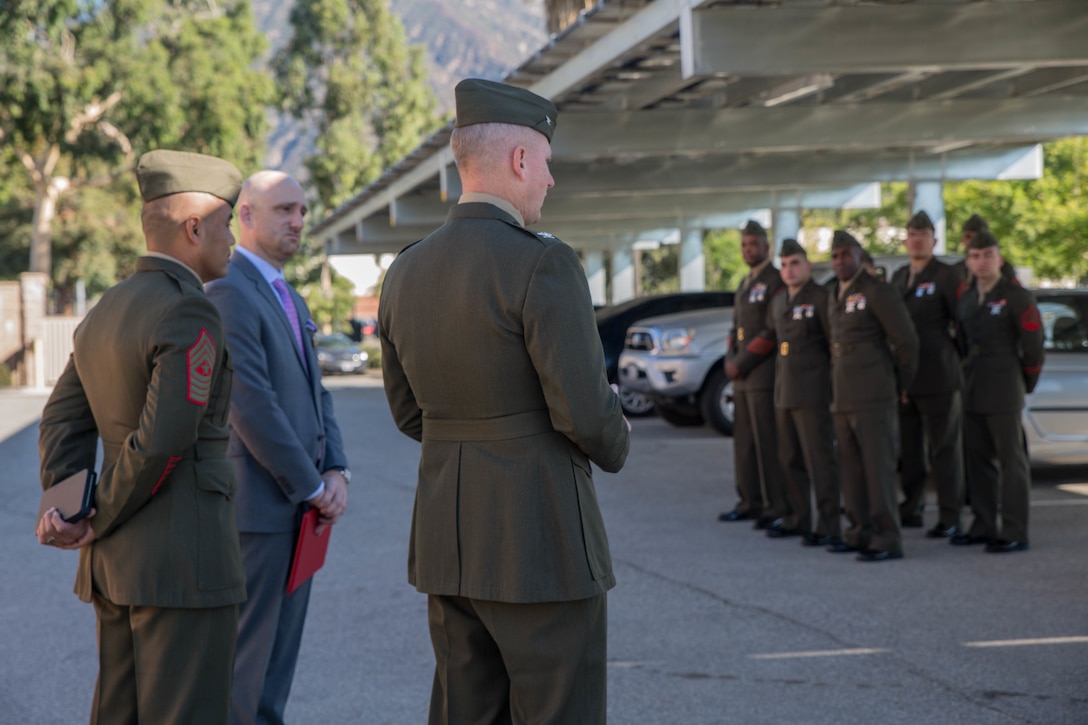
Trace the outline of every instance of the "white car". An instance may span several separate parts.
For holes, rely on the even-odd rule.
[[[1030,457],[1032,464],[1088,464],[1088,289],[1033,289],[1044,326],[1046,355],[1042,371],[1034,392],[1027,397],[1022,419]]]

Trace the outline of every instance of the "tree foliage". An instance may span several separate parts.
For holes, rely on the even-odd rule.
[[[91,289],[112,283],[140,242],[131,220],[138,212],[130,171],[138,154],[154,148],[175,148],[224,156],[242,167],[252,167],[264,153],[265,111],[272,94],[271,79],[251,67],[264,49],[264,38],[255,29],[247,0],[175,0],[165,3],[148,0],[14,0],[0,17],[0,139],[13,162],[0,170],[0,186],[33,211],[28,269],[54,274],[54,282],[63,287],[74,280],[73,274],[88,277]],[[53,234],[65,257],[55,265],[52,260]],[[112,242],[103,237],[116,232]]]
[[[320,211],[336,207],[416,148],[426,135],[438,128],[437,103],[427,81],[423,48],[409,45],[401,22],[389,9],[388,0],[297,0],[289,17],[293,36],[274,58],[271,65],[280,84],[282,108],[318,130],[316,152],[304,161],[317,196],[315,207]]]

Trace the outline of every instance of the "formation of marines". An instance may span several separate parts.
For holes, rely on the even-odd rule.
[[[842,229],[834,233],[831,249],[834,277],[825,287],[815,283],[805,249],[792,238],[782,241],[780,270],[772,266],[767,232],[754,221],[742,230],[742,253],[751,271],[736,292],[733,327],[725,364],[736,394],[735,454],[737,506],[719,516],[722,521],[751,520],[771,538],[801,537],[801,544],[837,553],[854,553],[861,562],[903,558],[902,528],[922,528],[926,485],[931,479],[937,494],[938,519],[925,536],[960,546],[984,544],[986,552],[1003,553],[1027,550],[1030,472],[1020,417],[1025,395],[1033,390],[1043,363],[1044,330],[1033,295],[1021,287],[984,219],[975,214],[963,225],[964,262],[950,266],[935,257],[935,225],[923,210],[908,221],[906,247],[910,261],[885,282],[874,273],[858,240]],[[974,518],[965,530],[960,514],[968,497]]]

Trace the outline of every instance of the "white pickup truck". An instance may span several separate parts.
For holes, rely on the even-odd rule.
[[[643,319],[629,327],[618,365],[619,385],[644,394],[652,399],[660,416],[674,425],[700,425],[707,422],[724,435],[732,435],[734,417],[732,387],[724,373],[724,358],[733,315],[733,307],[720,307]]]

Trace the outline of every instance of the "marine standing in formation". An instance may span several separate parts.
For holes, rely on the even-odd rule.
[[[959,329],[967,355],[965,364],[964,433],[967,456],[967,483],[974,520],[966,533],[951,538],[954,545],[986,544],[986,551],[996,554],[1027,550],[1030,498],[1030,470],[1020,418],[1026,395],[1033,390],[1042,369],[1044,334],[1041,318],[1032,294],[1002,276],[1003,260],[996,237],[984,230],[971,240],[967,253],[967,264],[973,283],[960,297],[958,309]]]
[[[774,393],[780,461],[786,480],[785,511],[781,526],[767,530],[768,536],[801,535],[804,546],[830,546],[841,542],[839,477],[832,434],[830,353],[827,290],[811,278],[812,267],[803,248],[794,239],[785,239],[780,250],[781,272],[787,293],[774,296],[768,314],[769,325],[778,348]],[[817,519],[813,528],[810,497],[815,492]]]
[[[919,346],[918,371],[909,387],[902,393],[899,408],[899,424],[901,448],[901,485],[904,497],[899,509],[903,527],[922,527],[926,481],[931,470],[936,489],[939,511],[938,522],[926,534],[933,538],[948,538],[960,533],[960,518],[963,505],[964,475],[962,437],[961,362],[955,339],[957,296],[962,279],[952,267],[933,256],[936,243],[934,224],[926,213],[920,210],[908,223],[905,244],[910,261],[893,274],[891,283],[904,302],[918,336]]]
[[[159,149],[142,155],[135,170],[144,203],[141,220],[149,254],[138,259],[135,274],[106,292],[77,328],[72,355],[44,409],[40,429],[41,481],[46,488],[83,469],[94,468],[99,437],[104,451],[92,518],[67,525],[53,509],[38,524],[41,543],[81,549],[75,590],[82,601],[93,602],[97,619],[99,666],[90,723],[227,724],[239,605],[246,596],[234,511],[235,476],[227,456],[229,410],[232,376],[220,315],[201,285],[226,274],[233,238],[229,223],[243,177],[233,165],[214,157]]]
[[[833,552],[857,551],[860,561],[881,561],[903,557],[896,488],[896,407],[901,391],[910,387],[918,365],[918,339],[905,307],[891,286],[866,273],[861,266],[861,246],[851,234],[836,230],[832,244],[832,266],[838,279],[830,291],[829,315],[832,355],[832,410],[839,455],[845,511],[849,524],[841,543],[828,547]]]
[[[548,167],[557,113],[553,103],[522,88],[470,78],[456,85],[456,123],[450,143],[464,192],[442,227],[397,256],[383,283],[379,322],[385,390],[398,429],[423,443],[409,550],[409,581],[427,595],[435,667],[429,723],[526,722],[545,724],[606,722],[607,591],[615,584],[607,538],[596,499],[590,460],[609,473],[621,469],[629,447],[629,428],[608,382],[586,276],[575,252],[553,236],[525,228],[539,221],[546,193],[554,183]]]
[[[741,235],[741,249],[744,260],[751,270],[735,294],[733,327],[725,362],[726,375],[733,381],[736,423],[733,434],[735,474],[735,485],[739,501],[733,510],[719,515],[720,521],[756,520],[756,528],[780,528],[784,502],[784,479],[779,466],[774,404],[775,346],[767,325],[767,311],[772,299],[784,289],[779,269],[772,264],[766,230],[755,221],[749,221]]]

